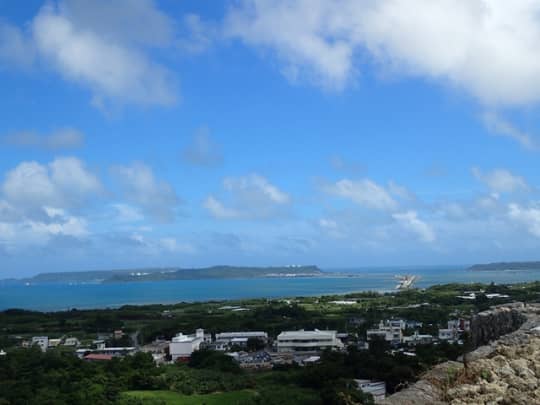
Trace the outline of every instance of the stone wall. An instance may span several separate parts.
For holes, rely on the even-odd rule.
[[[520,302],[507,305],[499,306],[478,314],[471,319],[471,338],[473,345],[478,346],[473,352],[467,355],[468,363],[471,370],[479,369],[479,374],[472,384],[451,385],[451,375],[464,375],[465,370],[461,362],[445,362],[428,371],[421,379],[410,387],[388,397],[381,403],[388,405],[456,404],[473,403],[486,403],[481,400],[488,398],[494,403],[498,403],[521,390],[521,395],[534,402],[515,402],[525,404],[540,403],[540,392],[534,384],[538,384],[539,380],[534,380],[525,368],[518,370],[513,369],[513,374],[507,369],[509,381],[505,381],[505,376],[489,371],[489,376],[493,381],[483,381],[483,374],[489,361],[503,361],[497,357],[512,350],[516,351],[518,357],[528,352],[532,358],[540,358],[540,345],[532,344],[531,337],[540,335],[540,304],[525,305]],[[529,368],[536,371],[540,377],[540,363],[536,364],[529,362]],[[520,372],[527,374],[528,380],[521,377],[512,379],[512,375],[519,375]],[[498,385],[503,386],[502,391],[487,392]],[[515,359],[509,356],[508,363],[517,367],[517,363],[511,363]],[[529,392],[524,388],[527,384],[531,385]],[[486,392],[486,397],[474,397],[481,394]],[[489,342],[489,345],[479,346]]]
[[[471,318],[471,330],[470,335],[472,348],[476,348],[482,345],[486,345],[491,341],[497,339],[501,336],[512,332],[518,329],[526,321],[526,317],[523,313],[524,303],[513,303],[511,304],[503,305],[478,313]]]

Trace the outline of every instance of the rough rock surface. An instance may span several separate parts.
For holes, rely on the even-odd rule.
[[[477,335],[478,341],[484,342],[492,335],[495,339],[499,331],[504,331],[517,321],[519,329],[503,336],[486,346],[482,346],[466,356],[467,368],[458,362],[447,362],[437,366],[428,372],[414,385],[389,397],[381,403],[390,405],[441,404],[463,405],[468,404],[540,404],[540,304],[523,305],[519,303],[511,305],[501,306],[477,315],[474,326],[481,330]],[[501,325],[494,325],[500,321]]]

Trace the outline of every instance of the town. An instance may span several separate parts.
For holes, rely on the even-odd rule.
[[[338,372],[350,377],[356,391],[363,393],[377,402],[416,379],[418,374],[432,365],[448,359],[454,360],[470,349],[469,337],[472,315],[493,305],[517,300],[530,301],[537,298],[539,285],[533,283],[513,286],[459,285],[437,286],[424,290],[412,290],[386,294],[360,293],[343,296],[305,297],[277,300],[247,300],[235,302],[186,303],[169,306],[126,307],[115,310],[73,311],[45,314],[12,310],[0,313],[5,325],[0,356],[5,359],[15,350],[38,348],[42,353],[59,352],[79,359],[85,363],[98,365],[142,355],[149,356],[156,370],[177,367],[188,372],[199,354],[205,356],[212,352],[227,359],[247,376],[262,380],[268,372],[276,378],[285,370],[291,370],[294,383],[304,377],[294,377],[295,370],[304,370],[308,373],[327,368],[329,363],[338,368]],[[351,371],[346,364],[349,358],[357,359],[356,371]],[[51,333],[30,334],[22,333],[33,329]],[[25,318],[31,323],[24,327]],[[475,300],[468,298],[474,293]],[[92,333],[93,328],[100,330]]]

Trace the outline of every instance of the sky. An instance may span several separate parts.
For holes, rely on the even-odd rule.
[[[508,260],[540,260],[540,129],[540,3],[530,0],[376,0],[218,0],[214,1],[136,0],[29,0],[22,2],[0,0],[0,278],[26,276],[40,272],[176,266],[316,264],[324,268],[405,265],[462,264]]]

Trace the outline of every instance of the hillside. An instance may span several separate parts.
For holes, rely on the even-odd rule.
[[[273,267],[246,267],[224,266],[213,266],[213,267],[198,269],[179,269],[175,271],[155,272],[150,272],[146,274],[116,274],[105,281],[108,282],[121,282],[144,281],[173,280],[214,279],[249,278],[274,277],[282,277],[286,276],[295,277],[309,277],[322,275],[323,273],[317,266]]]
[[[55,273],[41,273],[33,277],[21,280],[22,282],[35,283],[100,283],[146,281],[179,280],[210,279],[250,278],[273,277],[306,277],[319,276],[325,274],[316,266],[291,266],[267,267],[212,266],[214,267],[185,269],[177,268],[159,268],[114,270]]]
[[[468,268],[468,270],[473,271],[489,271],[522,270],[540,270],[540,261],[531,261],[529,262],[501,262],[485,264],[476,264]]]

